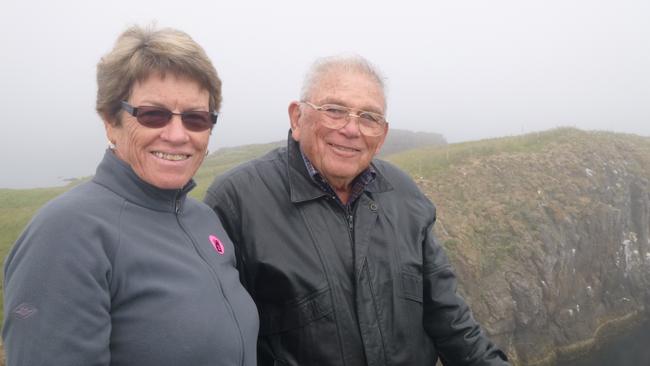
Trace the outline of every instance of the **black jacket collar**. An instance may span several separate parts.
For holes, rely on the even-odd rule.
[[[290,130],[287,145],[287,154],[288,174],[291,202],[301,202],[315,199],[327,195],[324,191],[314,183],[309,174],[301,154],[299,143],[292,138]],[[371,162],[377,174],[372,182],[366,187],[365,192],[378,193],[393,190],[392,186],[375,164]]]

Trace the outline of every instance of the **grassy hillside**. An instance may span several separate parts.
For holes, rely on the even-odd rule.
[[[387,142],[384,158],[396,164],[409,173],[438,207],[436,235],[446,249],[458,273],[462,290],[479,319],[486,319],[491,334],[498,334],[512,325],[512,302],[505,304],[503,299],[510,299],[513,281],[536,281],[532,277],[508,278],[513,272],[518,276],[526,272],[521,263],[533,263],[546,243],[555,241],[548,238],[549,229],[568,225],[570,233],[588,224],[589,216],[611,206],[629,188],[615,179],[634,176],[650,182],[650,138],[605,132],[591,132],[562,128],[539,133],[447,145],[438,134],[393,133],[399,141]],[[3,259],[10,246],[34,212],[46,201],[65,191],[68,187],[48,189],[20,190],[0,190],[0,255]],[[214,177],[242,162],[261,155],[284,142],[222,149],[208,156],[195,178],[199,186],[190,194],[200,200]],[[555,294],[546,294],[546,299],[557,299],[565,289],[559,285]],[[565,267],[552,268],[548,273],[557,273]],[[560,311],[563,304],[553,304]],[[419,148],[407,149],[417,144]],[[522,285],[523,290],[532,286]]]
[[[215,177],[241,163],[262,155],[276,147],[283,145],[283,142],[272,142],[274,143],[250,145],[232,148],[227,148],[221,149],[207,157],[196,175],[194,176],[197,186],[189,195],[200,200],[204,197],[205,192]]]
[[[650,165],[650,138],[633,135],[599,132],[588,132],[570,128],[560,128],[545,132],[410,150],[387,158],[411,174],[426,194],[435,202],[439,212],[437,234],[452,257],[465,262],[463,268],[477,268],[471,277],[475,279],[500,270],[504,261],[514,259],[515,245],[520,253],[525,245],[536,242],[530,236],[538,231],[537,225],[540,221],[537,208],[540,196],[556,198],[547,210],[553,210],[559,215],[588,209],[589,199],[577,191],[579,184],[585,185],[586,169],[599,169],[592,160],[604,160],[627,159],[626,167],[630,174],[648,177]],[[502,227],[496,226],[497,222],[510,225]]]

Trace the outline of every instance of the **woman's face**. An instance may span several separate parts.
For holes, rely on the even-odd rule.
[[[115,121],[104,121],[108,138],[115,146],[115,152],[118,157],[130,165],[139,177],[150,184],[163,189],[177,189],[183,187],[197,171],[206,153],[211,129],[197,132],[185,128],[179,115],[173,115],[169,123],[163,127],[151,128],[141,125],[134,116],[122,110],[121,115],[121,123],[118,127]],[[134,84],[128,103],[134,107],[153,106],[167,109],[175,113],[191,111],[209,111],[209,92],[193,80],[168,74],[164,78],[159,74],[152,74],[148,79]]]

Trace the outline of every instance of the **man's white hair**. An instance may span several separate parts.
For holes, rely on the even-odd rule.
[[[377,83],[385,100],[386,98],[386,92],[385,79],[379,70],[366,59],[358,55],[337,55],[317,59],[312,65],[305,76],[301,90],[300,96],[301,100],[305,101],[309,100],[314,89],[320,82],[323,77],[331,72],[350,72],[359,73],[367,76]]]

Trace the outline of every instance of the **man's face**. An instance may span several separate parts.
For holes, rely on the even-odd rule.
[[[348,117],[348,123],[339,129],[331,129],[324,126],[321,121],[328,117],[323,113],[307,105],[293,101],[289,107],[293,138],[299,142],[302,150],[313,165],[334,189],[347,189],[352,180],[368,167],[374,155],[379,152],[387,133],[387,125],[384,132],[378,136],[369,137],[362,134],[359,129],[359,124],[356,117]],[[375,80],[364,74],[355,72],[334,70],[323,76],[317,84],[313,86],[309,102],[318,106],[325,104],[335,104],[359,110],[384,114],[385,110],[385,100],[381,89]]]

